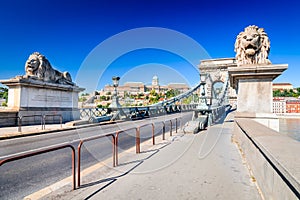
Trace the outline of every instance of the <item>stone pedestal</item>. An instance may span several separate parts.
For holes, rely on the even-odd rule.
[[[288,64],[278,65],[257,65],[254,64],[250,65],[244,65],[233,67],[228,68],[230,79],[231,86],[237,91],[237,117],[255,118],[255,120],[273,129],[278,131],[279,127],[279,123],[278,119],[275,114],[272,113],[272,103],[273,99],[272,90],[272,83],[275,78],[282,74],[282,72],[288,68]]]
[[[52,83],[39,80],[31,78],[24,78],[21,76],[12,79],[0,81],[3,84],[9,87],[8,96],[8,109],[17,111],[19,116],[46,115],[62,115],[63,119],[63,122],[77,120],[80,118],[80,115],[78,107],[78,93],[84,90],[84,89],[74,85],[60,84]],[[50,120],[54,118],[49,116]],[[38,118],[34,121],[40,121]],[[59,120],[57,117],[55,121]]]

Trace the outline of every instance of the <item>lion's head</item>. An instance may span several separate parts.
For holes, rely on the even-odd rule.
[[[263,28],[259,28],[255,25],[251,25],[251,26],[246,27],[243,32],[240,33],[237,37],[235,44],[236,60],[238,65],[247,64],[271,64],[270,59],[269,61],[268,56],[270,49],[270,42],[268,37]]]
[[[41,60],[43,59],[41,54],[37,52],[34,52],[34,53],[30,55],[25,64],[25,67],[26,75],[35,76],[39,75],[38,74],[38,70],[40,65],[43,61]]]

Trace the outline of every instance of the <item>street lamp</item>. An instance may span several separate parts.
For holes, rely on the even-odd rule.
[[[207,100],[205,96],[206,94],[205,89],[207,74],[203,73],[200,73],[200,82],[201,80],[200,84],[202,87],[201,95],[199,100],[200,100],[198,107],[198,109],[208,110],[206,109],[208,109]]]
[[[114,76],[112,77],[113,85],[114,89],[112,97],[112,102],[109,107],[112,108],[117,108],[121,107],[121,106],[118,101],[117,90],[118,85],[119,87],[119,83],[120,77],[116,76]]]
[[[206,79],[207,75],[203,73],[200,73],[200,76],[201,84],[205,84]]]
[[[113,87],[114,85],[115,89],[118,87],[120,78],[121,77],[115,76],[112,77],[113,83]]]

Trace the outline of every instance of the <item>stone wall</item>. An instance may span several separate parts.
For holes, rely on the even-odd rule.
[[[235,119],[235,128],[233,138],[236,141],[244,155],[250,168],[265,199],[300,199],[300,158],[298,153],[300,152],[300,144],[299,142],[277,132],[251,119]]]
[[[0,110],[0,127],[15,126],[18,124],[18,120],[17,115],[18,117],[18,112],[16,111],[10,111],[4,110]]]

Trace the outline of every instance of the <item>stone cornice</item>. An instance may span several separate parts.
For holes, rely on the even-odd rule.
[[[5,80],[0,80],[1,83],[8,86],[9,87],[18,87],[22,86],[39,88],[43,88],[60,90],[67,91],[72,91],[79,92],[84,91],[84,88],[81,88],[75,85],[59,84],[47,82],[31,78],[23,78],[22,76],[18,76],[16,77],[11,79]]]

